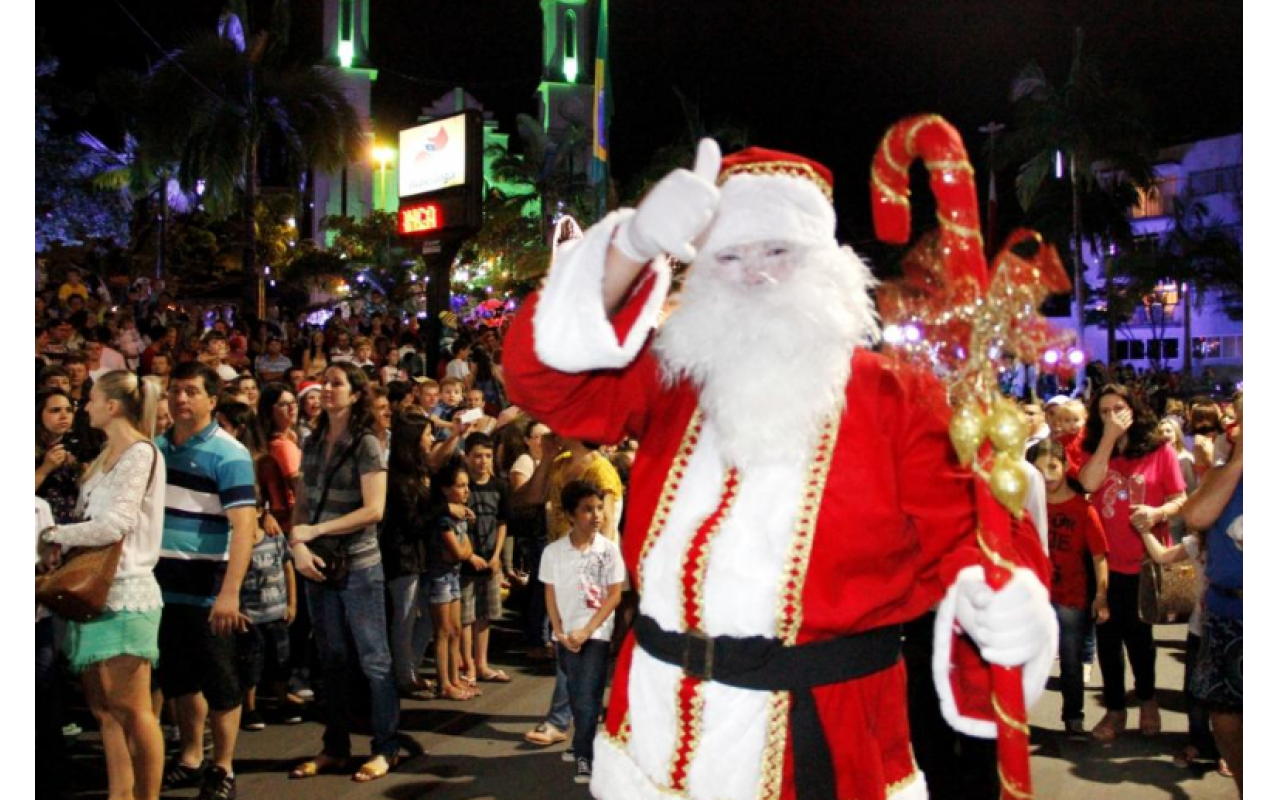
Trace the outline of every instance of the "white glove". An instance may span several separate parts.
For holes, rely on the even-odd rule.
[[[1015,667],[1026,665],[1057,641],[1057,619],[1050,603],[1048,591],[1029,569],[1017,568],[1012,579],[998,592],[992,590],[984,580],[981,568],[974,566],[961,571],[956,580],[956,617],[964,631],[975,641],[984,660],[1000,666]]]
[[[666,176],[647,194],[635,213],[619,226],[613,244],[632,261],[646,263],[664,253],[686,263],[695,259],[696,250],[692,243],[703,231],[715,215],[719,200],[719,188],[714,184],[719,171],[721,156],[718,145],[713,139],[705,138],[699,144],[694,170],[677,169]]]

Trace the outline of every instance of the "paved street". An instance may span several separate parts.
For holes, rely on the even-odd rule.
[[[313,800],[372,798],[451,800],[568,800],[589,796],[585,788],[572,783],[572,766],[560,760],[565,744],[543,750],[524,743],[522,736],[544,714],[554,680],[549,668],[537,668],[527,661],[514,630],[501,629],[496,638],[500,655],[494,660],[516,678],[510,685],[484,684],[484,696],[472,702],[404,702],[401,727],[426,749],[428,755],[410,760],[384,780],[358,786],[346,776],[324,776],[300,782],[287,780],[288,767],[319,750],[321,726],[312,721],[293,727],[273,726],[261,733],[242,733],[237,766],[240,798],[302,798]],[[1169,757],[1184,741],[1187,717],[1180,710],[1184,625],[1157,628],[1159,700],[1163,709],[1164,733],[1151,741],[1132,732],[1111,747],[1067,741],[1060,733],[1060,697],[1052,687],[1032,711],[1033,772],[1037,797],[1046,799],[1117,800],[1227,800],[1235,798],[1234,783],[1211,771],[1178,769]],[[105,776],[94,733],[85,733],[74,752],[74,776],[82,798],[105,798]],[[1089,727],[1101,717],[1101,676],[1096,673],[1085,700]],[[355,753],[367,754],[368,738],[354,737]],[[195,797],[195,790],[166,794],[166,798]],[[1130,713],[1130,725],[1136,727],[1137,708]],[[79,718],[91,730],[90,720]]]

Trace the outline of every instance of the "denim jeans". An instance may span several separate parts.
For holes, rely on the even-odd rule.
[[[400,687],[408,688],[412,686],[425,651],[434,633],[429,604],[429,580],[423,575],[410,573],[387,582],[393,608],[390,630],[390,642],[395,680]]]
[[[352,684],[347,675],[349,657],[347,638],[353,640],[360,669],[369,683],[373,735],[372,754],[393,757],[398,751],[399,700],[392,672],[392,662],[387,636],[383,573],[381,563],[370,568],[351,571],[344,589],[332,589],[307,579],[305,583],[324,680],[325,717],[324,754],[336,757],[349,758],[351,719],[357,698],[351,696]]]
[[[1054,603],[1053,607],[1059,623],[1060,690],[1062,695],[1062,706],[1061,719],[1064,723],[1084,719],[1083,705],[1084,697],[1083,671],[1085,646],[1087,634],[1087,623],[1091,617],[1090,609],[1080,609]]]
[[[538,578],[542,553],[546,546],[545,541],[538,541],[529,550],[529,580],[527,585],[528,601],[525,617],[525,635],[527,646],[533,648],[546,646],[551,640],[550,626],[546,606],[544,585]]]
[[[556,662],[556,676],[550,708],[546,716],[546,721],[562,731],[568,730],[572,720],[567,675],[563,660],[557,657]]]
[[[575,756],[592,762],[594,756],[593,745],[599,718],[602,709],[610,646],[608,641],[588,640],[577,654],[557,643],[556,652],[558,663],[563,663],[567,679],[568,696],[574,722],[573,745]]]

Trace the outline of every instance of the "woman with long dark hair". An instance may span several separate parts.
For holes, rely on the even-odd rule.
[[[427,539],[442,510],[433,503],[428,455],[434,445],[433,426],[425,413],[410,413],[399,416],[393,426],[389,461],[387,505],[379,540],[393,608],[391,626],[391,648],[397,687],[402,695],[421,699],[418,693],[429,690],[429,684],[419,677],[416,671],[434,631],[430,608],[430,583],[424,576],[429,566],[429,547]],[[456,506],[450,510],[464,518],[471,513],[465,506]]]
[[[286,535],[291,530],[293,508],[296,503],[294,483],[301,471],[302,455],[297,428],[299,404],[293,392],[285,383],[273,382],[263,387],[257,405],[257,417],[263,449],[274,462],[275,469],[258,469],[260,489],[266,494],[274,521]]]
[[[319,380],[329,365],[325,343],[325,335],[322,329],[316,328],[311,330],[303,350],[301,362],[305,376],[309,380]]]
[[[488,415],[496,417],[508,404],[505,383],[501,367],[495,364],[487,352],[478,347],[472,349],[471,358],[474,367],[472,388],[483,391],[485,402],[485,410]]]
[[[384,593],[385,583],[376,529],[384,514],[387,478],[378,441],[371,431],[372,423],[366,391],[368,379],[362,370],[349,363],[336,363],[325,370],[321,401],[323,410],[316,429],[305,443],[298,499],[289,540],[297,572],[307,578],[306,594],[324,675],[326,722],[322,754],[292,770],[292,779],[345,769],[350,756],[350,732],[354,702],[347,673],[349,637],[371,694],[372,756],[352,777],[361,782],[382,779],[399,761],[399,705],[387,636]]]
[[[72,522],[79,491],[80,466],[75,454],[71,434],[75,419],[75,406],[69,395],[60,389],[42,389],[36,393],[35,458],[35,494],[48,502],[56,522],[63,523]]]
[[[1083,449],[1087,458],[1078,478],[1101,518],[1108,540],[1109,584],[1107,594],[1111,618],[1097,627],[1098,654],[1104,681],[1105,718],[1093,728],[1094,737],[1105,742],[1113,741],[1127,726],[1125,691],[1125,653],[1134,674],[1137,699],[1140,703],[1140,730],[1145,737],[1158,735],[1162,726],[1155,694],[1155,650],[1152,627],[1138,618],[1138,579],[1146,549],[1141,535],[1151,532],[1162,544],[1169,545],[1169,520],[1176,516],[1186,499],[1185,486],[1175,451],[1159,437],[1157,419],[1138,395],[1122,385],[1109,384],[1099,389],[1091,401]]]

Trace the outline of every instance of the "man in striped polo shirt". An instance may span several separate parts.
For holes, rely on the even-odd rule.
[[[200,800],[232,800],[236,796],[233,760],[243,698],[237,671],[235,635],[248,621],[240,612],[240,590],[251,556],[257,522],[254,467],[248,450],[212,420],[221,379],[211,368],[198,362],[180,364],[172,373],[167,394],[174,427],[155,442],[166,460],[168,481],[162,546],[155,572],[165,603],[159,636],[161,686],[166,697],[175,700],[182,748],[165,773],[165,790],[201,784]],[[206,717],[211,717],[214,745],[213,764],[203,762],[203,730]]]

